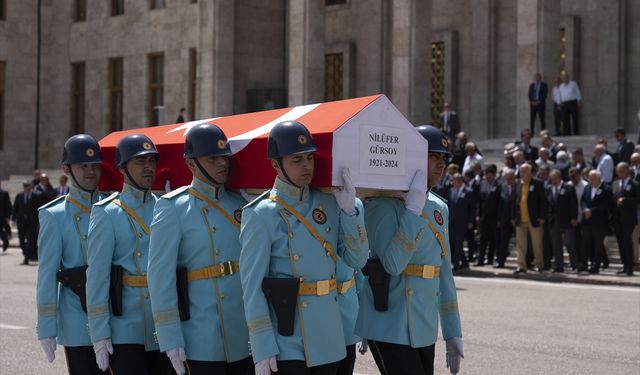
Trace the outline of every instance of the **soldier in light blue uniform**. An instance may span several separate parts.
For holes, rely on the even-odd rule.
[[[360,269],[366,261],[368,254],[368,242],[364,225],[362,204],[357,198],[347,170],[343,171],[344,188],[336,190],[332,196],[308,187],[313,177],[315,145],[307,129],[299,122],[291,121],[277,124],[271,131],[268,142],[268,156],[277,174],[273,189],[258,198],[244,208],[240,240],[242,247],[240,260],[245,309],[256,375],[265,375],[277,370],[279,374],[336,374],[339,363],[346,356],[345,349],[346,344],[338,299],[336,268],[338,256],[350,267]]]
[[[381,374],[433,374],[435,343],[437,339],[439,318],[446,343],[446,353],[447,365],[453,374],[458,373],[460,360],[463,355],[460,320],[458,311],[456,291],[451,268],[448,232],[448,211],[446,203],[429,189],[436,186],[443,173],[446,159],[449,155],[446,140],[438,129],[428,124],[417,128],[429,144],[428,181],[429,191],[425,185],[425,174],[421,171],[416,172],[405,201],[391,198],[374,198],[367,200],[365,222],[370,238],[372,258],[367,264],[368,278],[361,293],[360,310],[356,327],[356,333],[367,339]],[[382,265],[383,278],[387,277],[388,294],[381,291],[379,275],[371,271],[376,264]],[[385,312],[382,301],[386,295],[388,304]]]
[[[69,374],[101,374],[96,362],[88,331],[85,295],[85,289],[87,257],[87,237],[91,205],[102,198],[97,190],[98,183],[100,179],[102,158],[99,144],[91,135],[79,134],[71,137],[65,142],[62,161],[64,174],[71,177],[70,192],[39,208],[40,230],[38,240],[39,262],[36,298],[38,314],[37,333],[41,345],[49,362],[53,361],[55,357],[56,342],[64,346]]]
[[[169,358],[158,350],[158,345],[154,337],[154,326],[146,277],[150,231],[148,227],[152,221],[153,211],[157,198],[150,190],[155,178],[157,160],[159,155],[153,142],[146,136],[139,134],[131,134],[119,141],[116,150],[116,163],[125,180],[122,192],[115,193],[93,206],[89,227],[89,242],[87,280],[87,300],[90,334],[99,367],[103,370],[109,369],[115,374],[174,374]]]
[[[180,188],[163,196],[156,204],[151,230],[148,273],[150,293],[160,350],[167,353],[177,374],[230,374],[245,375],[252,366],[248,345],[249,337],[245,318],[239,270],[240,245],[239,236],[242,207],[247,203],[240,195],[225,189],[224,184],[228,180],[230,150],[225,134],[216,125],[202,124],[190,129],[186,136],[184,157],[194,177],[191,185]],[[179,296],[188,296],[188,307],[179,308]],[[180,269],[178,280],[179,286],[176,291],[176,269]]]

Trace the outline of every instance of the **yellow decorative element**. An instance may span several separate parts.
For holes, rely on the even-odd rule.
[[[365,245],[367,239],[366,236],[365,232],[362,227],[358,225],[357,228],[358,233],[360,240],[360,245],[363,246]]]
[[[349,235],[345,235],[344,237],[343,235],[343,240],[346,244],[348,248],[353,249],[355,248],[355,241],[354,237]]]
[[[340,294],[346,294],[351,288],[355,286],[355,279],[353,276],[350,280],[342,283],[338,283],[337,285],[337,289]]]
[[[78,201],[74,198],[69,195],[66,195],[65,198],[66,201],[71,203],[79,208],[82,212],[86,214],[90,214],[91,210],[91,208],[84,205]]]
[[[404,234],[398,231],[394,236],[392,240],[392,242],[396,244],[396,246],[403,248],[405,252],[411,252],[414,250],[415,246],[415,242],[408,239],[404,236]]]
[[[91,157],[93,157],[95,155],[95,151],[91,148],[87,148],[85,154],[86,152],[86,156]]]
[[[440,273],[440,266],[426,265],[408,264],[406,268],[404,269],[403,274],[410,276],[419,277],[425,279],[433,279],[439,277]]]
[[[330,243],[324,239],[314,227],[294,208],[272,193],[269,197],[270,200],[280,205],[285,208],[285,210],[295,216],[306,228],[313,236],[318,242],[320,242],[324,250],[328,252],[335,264],[337,261],[337,256],[335,251]]]
[[[440,315],[445,315],[454,313],[458,313],[458,306],[457,301],[452,301],[454,302],[448,302],[440,303],[439,309]]]
[[[444,235],[438,231],[434,224],[432,222],[424,212],[421,212],[420,217],[421,217],[428,222],[429,227],[438,241],[440,245],[442,258],[447,260],[446,244],[444,239]]]
[[[88,319],[90,320],[109,313],[109,309],[107,304],[100,304],[102,305],[98,305],[88,306],[87,311],[88,309]]]
[[[146,288],[147,286],[147,280],[146,276],[125,276],[127,275],[123,276],[123,284],[132,287],[142,288]]]
[[[154,321],[157,326],[162,325],[168,323],[178,322],[180,320],[179,313],[177,309],[172,309],[174,310],[170,310],[161,312],[154,314]]]
[[[266,316],[267,317],[262,317],[248,322],[248,328],[250,337],[251,336],[258,333],[263,331],[272,329],[272,323],[270,317]]]
[[[223,263],[202,268],[191,271],[188,272],[187,277],[188,281],[191,282],[199,280],[222,277],[232,275],[239,272],[239,262],[235,261],[228,261]]]
[[[125,204],[125,203],[118,199],[114,199],[113,202],[115,204],[122,208],[127,214],[137,222],[145,233],[145,234],[150,235],[150,230],[141,217],[131,208]]]
[[[298,295],[313,295],[320,296],[329,294],[332,291],[336,290],[337,286],[337,282],[334,278],[329,280],[321,280],[316,282],[310,283],[300,283],[299,288]]]
[[[55,304],[48,304],[46,305],[39,305],[37,306],[37,310],[38,316],[44,317],[45,316],[56,316],[57,314],[57,305]]]
[[[215,202],[199,192],[193,188],[189,188],[188,193],[198,198],[203,201],[207,204],[215,209],[220,213],[231,223],[239,230],[241,225],[228,213],[219,205]]]

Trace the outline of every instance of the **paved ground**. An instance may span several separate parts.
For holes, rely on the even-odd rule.
[[[458,276],[456,280],[462,317],[466,357],[463,361],[461,374],[636,374],[640,368],[640,288],[508,279],[498,277],[484,278]],[[51,365],[45,361],[35,338],[35,282],[37,266],[20,266],[21,256],[17,249],[11,249],[0,257],[0,374],[65,374],[65,364],[61,350],[57,351],[58,359]],[[373,360],[368,355],[358,356],[356,372],[360,374],[377,374]],[[445,374],[443,341],[439,341],[436,350],[436,373]]]

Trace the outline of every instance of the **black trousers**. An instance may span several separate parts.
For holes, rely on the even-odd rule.
[[[562,103],[562,113],[563,121],[564,135],[579,135],[578,105],[577,100],[570,100]]]
[[[110,370],[112,375],[176,375],[173,367],[167,355],[158,350],[146,352],[144,345],[136,344],[117,344],[113,345],[114,353],[110,358]]]
[[[562,117],[562,112],[558,105],[554,103],[554,119],[555,135],[557,136],[561,136],[563,135],[561,127]]]
[[[497,219],[493,218],[486,218],[480,222],[480,243],[478,259],[478,263],[485,263],[485,259],[488,264],[493,263],[495,251],[498,245],[499,231],[497,228]],[[486,251],[488,246],[488,252]]]
[[[466,238],[468,249],[468,260],[469,262],[475,260],[475,259],[477,255],[477,243],[475,235],[475,225],[474,223],[474,227],[470,229],[466,229],[465,240]]]
[[[354,369],[356,357],[356,349],[355,344],[346,346],[346,350],[347,356],[343,360],[339,362],[339,366],[336,375],[352,375]]]
[[[230,363],[221,361],[201,361],[187,360],[186,365],[187,374],[192,375],[207,375],[211,374],[228,375],[250,375],[254,374],[254,368],[252,358],[249,357],[242,360]]]
[[[623,264],[623,271],[628,274],[633,274],[633,244],[632,235],[635,225],[631,222],[626,223],[619,223],[614,226],[615,235],[617,240],[620,254],[620,258]]]
[[[434,375],[434,354],[435,344],[426,347],[418,348],[413,348],[409,346],[369,340],[369,345],[379,370],[382,375]]]
[[[336,375],[340,364],[340,362],[335,362],[323,365],[316,366],[308,368],[305,361],[293,360],[289,360],[287,361],[277,361],[278,370],[277,375]]]
[[[514,227],[508,221],[506,224],[501,226],[499,234],[499,244],[496,256],[496,261],[498,265],[503,266],[509,254],[509,242],[514,233]]]
[[[551,259],[553,255],[553,247],[551,237],[551,228],[546,221],[544,225],[543,242],[543,251],[544,269],[546,270],[551,268]]]
[[[604,240],[606,233],[606,228],[602,228],[598,226],[590,226],[584,225],[582,229],[582,247],[580,251],[580,270],[586,270],[587,266],[587,257],[591,258],[591,269],[599,271],[602,258],[602,254],[605,252],[604,245]]]
[[[530,105],[530,130],[532,135],[535,135],[535,124],[536,116],[538,116],[540,120],[541,126],[541,131],[546,129],[545,117],[546,107],[544,103],[537,105]]]
[[[9,225],[5,223],[1,223],[0,230],[0,238],[2,241],[3,251],[5,251],[9,246],[9,238],[11,229]]]
[[[94,351],[92,346],[80,346],[78,347],[64,347],[68,371],[70,375],[76,375],[107,374],[107,372],[100,371],[97,365]]]

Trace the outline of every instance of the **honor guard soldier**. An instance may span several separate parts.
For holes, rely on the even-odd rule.
[[[87,325],[85,289],[87,262],[87,237],[91,205],[102,198],[96,188],[100,179],[102,159],[99,144],[91,135],[79,134],[71,137],[65,142],[62,161],[64,174],[71,177],[72,182],[68,193],[43,206],[39,210],[40,230],[38,240],[39,262],[36,299],[38,314],[37,332],[39,340],[49,362],[53,361],[55,357],[56,342],[64,346],[69,374],[102,374],[96,363]]]
[[[427,187],[424,172],[416,171],[404,204],[400,199],[379,197],[367,200],[365,220],[370,239],[372,259],[368,261],[365,271],[368,278],[360,295],[360,309],[355,333],[367,339],[381,374],[434,374],[434,349],[437,338],[439,317],[446,345],[446,358],[447,366],[453,374],[458,373],[460,360],[463,355],[460,320],[458,311],[456,291],[452,274],[448,230],[448,209],[444,200],[430,191],[442,176],[446,161],[449,156],[446,140],[438,129],[427,124],[416,128],[429,143]]]
[[[273,126],[268,139],[268,157],[277,174],[273,188],[244,207],[240,239],[242,248],[240,260],[245,309],[256,375],[265,375],[277,370],[279,374],[336,374],[341,360],[345,358],[345,340],[338,296],[341,291],[351,291],[349,287],[336,279],[336,264],[339,256],[349,268],[359,269],[365,264],[368,254],[368,245],[361,202],[355,198],[355,191],[347,170],[343,171],[344,188],[335,190],[333,196],[308,187],[314,175],[314,153],[316,149],[312,137],[303,124],[295,121],[286,121]]]
[[[217,125],[203,124],[190,129],[186,136],[184,158],[194,177],[191,184],[164,195],[156,204],[151,230],[148,273],[149,288],[160,350],[166,352],[178,374],[231,374],[244,375],[253,368],[248,347],[249,336],[245,318],[239,270],[240,244],[239,239],[242,208],[247,202],[238,194],[224,189],[224,185],[228,178],[230,149],[224,132]]]
[[[116,164],[124,179],[123,189],[95,204],[92,210],[89,228],[89,250],[87,278],[87,300],[90,333],[98,365],[103,370],[109,368],[115,374],[169,374],[174,372],[166,355],[160,353],[154,334],[154,328],[146,276],[150,229],[154,206],[157,199],[150,189],[156,177],[156,165],[159,155],[153,142],[146,136],[139,134],[131,134],[121,139],[116,146]]]

